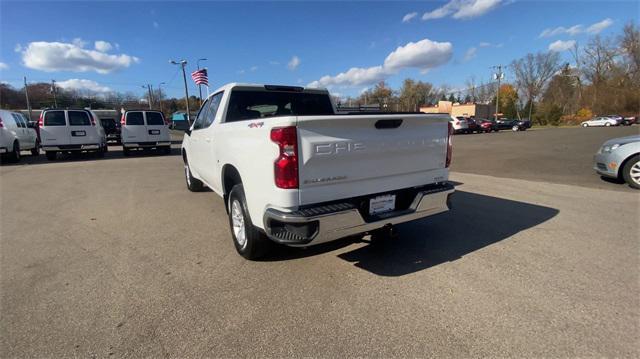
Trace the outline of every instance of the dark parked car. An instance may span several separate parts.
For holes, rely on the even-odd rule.
[[[112,141],[119,143],[121,142],[121,126],[120,122],[112,118],[102,118],[100,120],[103,127],[105,131],[107,139],[107,142]]]
[[[477,119],[476,122],[478,123],[479,127],[480,128],[478,132],[484,132],[488,133],[492,131],[498,131],[496,130],[495,129],[495,121],[493,120],[481,119]]]
[[[481,129],[478,122],[474,119],[476,118],[467,118],[468,128],[468,133],[479,132],[481,132]]]
[[[625,126],[629,126],[632,125],[636,123],[638,123],[637,117],[635,117],[631,116],[633,117],[624,117],[621,124]]]
[[[515,132],[518,131],[524,131],[532,126],[529,120],[506,119],[504,118],[495,122],[495,126],[494,130],[498,131],[501,130],[505,130],[510,129]]]

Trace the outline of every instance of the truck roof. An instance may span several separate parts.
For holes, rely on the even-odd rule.
[[[247,83],[228,83],[213,91],[212,94],[222,91],[230,90],[234,88],[240,87],[245,88],[254,88],[264,90],[268,87],[272,87],[275,91],[277,87],[278,88],[287,88],[285,87],[293,88],[302,89],[302,91],[307,92],[324,93],[329,94],[329,91],[325,88],[315,88],[305,87],[286,85],[271,85],[267,84]]]

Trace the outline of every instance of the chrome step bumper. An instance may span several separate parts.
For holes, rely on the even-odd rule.
[[[450,197],[455,191],[453,185],[446,183],[436,187],[418,192],[408,208],[389,212],[378,215],[374,220],[366,221],[356,206],[348,202],[317,206],[293,212],[285,212],[270,208],[266,210],[263,220],[265,231],[268,237],[276,242],[294,246],[300,246],[313,245],[379,229],[389,224],[397,224],[415,220],[450,210]]]

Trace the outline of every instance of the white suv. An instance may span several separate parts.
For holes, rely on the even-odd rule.
[[[90,152],[95,152],[99,157],[103,157],[107,149],[106,134],[100,122],[95,114],[88,110],[83,109],[73,110],[64,110],[52,109],[42,111],[39,121],[42,148],[45,152],[48,160],[52,161],[56,159],[57,153],[62,152],[68,153],[85,151]]]
[[[122,115],[121,122],[121,140],[124,155],[129,156],[131,149],[148,149],[155,148],[161,150],[166,154],[169,154],[171,150],[171,140],[168,126],[162,112],[156,111],[133,110],[127,111]]]
[[[32,155],[38,155],[38,146],[37,135],[34,129],[30,128],[26,119],[21,113],[6,111],[8,110],[0,110],[0,154],[11,162],[19,162],[20,158],[20,151],[25,150],[31,150]]]

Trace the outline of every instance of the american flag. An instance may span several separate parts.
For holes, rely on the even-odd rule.
[[[197,85],[203,85],[208,86],[208,81],[207,70],[205,69],[201,69],[191,73],[192,78]]]

